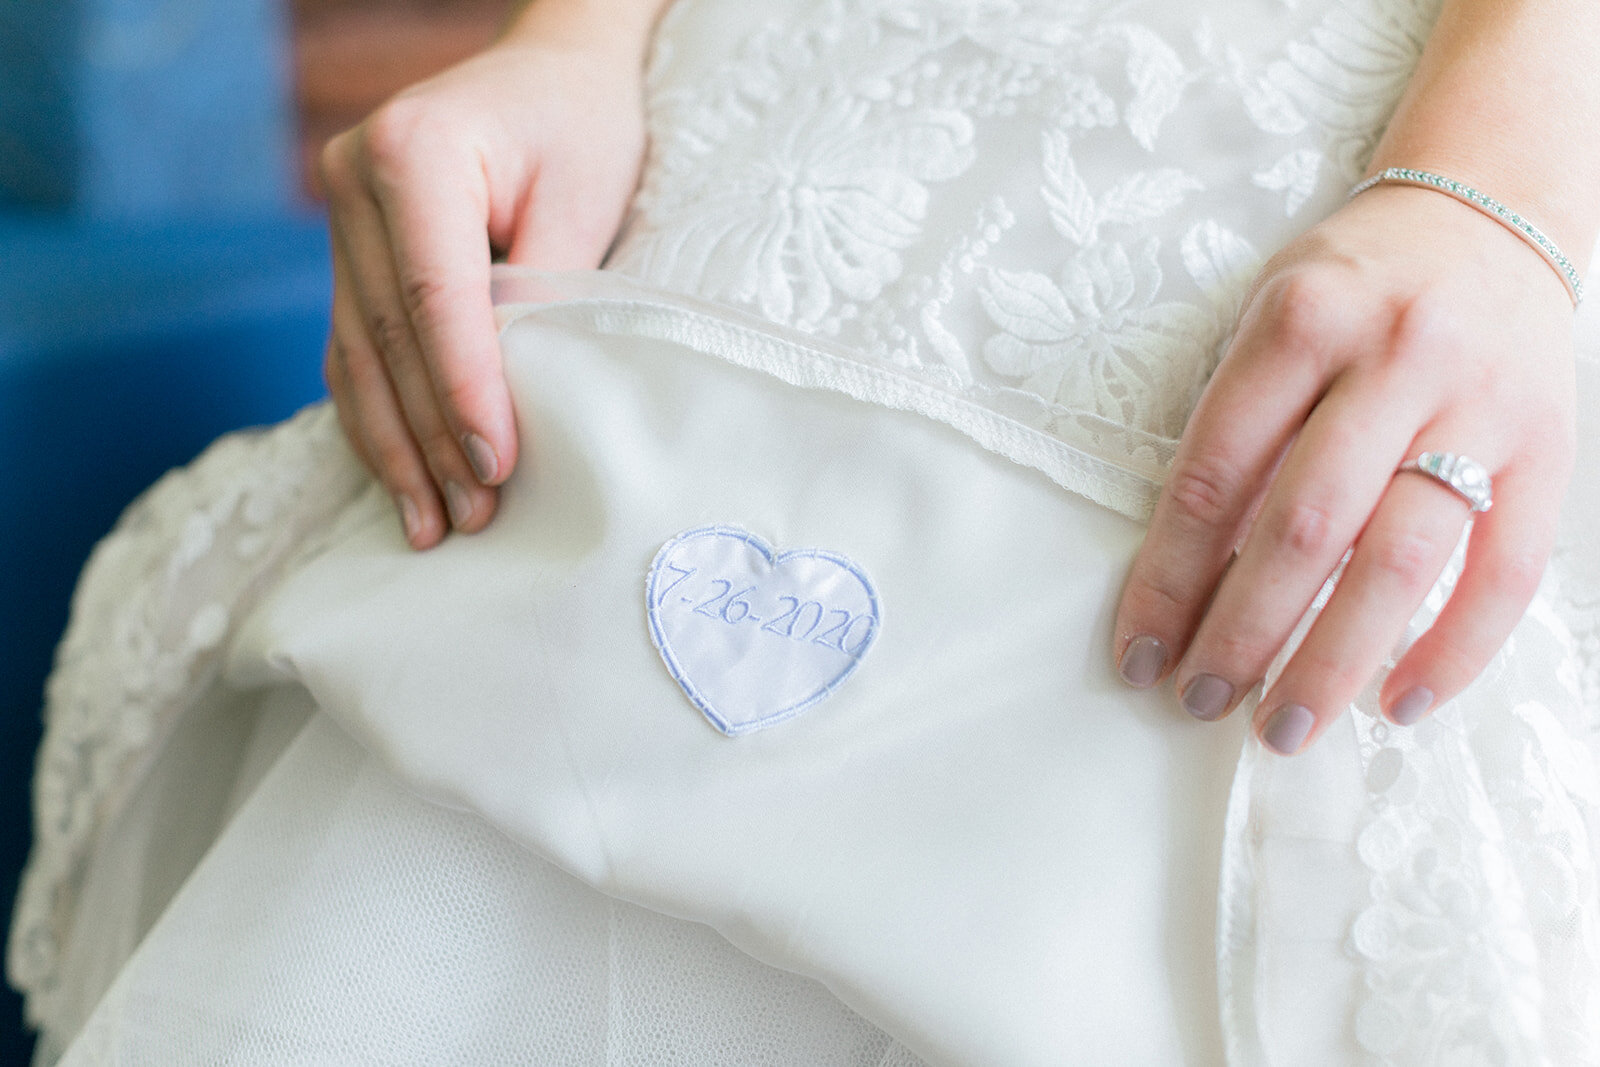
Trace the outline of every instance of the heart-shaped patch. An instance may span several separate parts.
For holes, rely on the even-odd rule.
[[[691,529],[669,540],[654,557],[646,583],[646,604],[651,636],[673,678],[714,727],[731,737],[777,724],[827,697],[854,671],[876,637],[882,620],[878,598],[870,579],[856,563],[836,553],[810,547],[775,553],[769,544],[748,531],[731,525]]]

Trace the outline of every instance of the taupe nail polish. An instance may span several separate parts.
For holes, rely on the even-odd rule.
[[[1394,723],[1403,726],[1413,725],[1429,711],[1434,701],[1434,694],[1428,687],[1418,685],[1413,687],[1403,694],[1390,709],[1389,716]]]
[[[1118,666],[1119,673],[1125,682],[1139,688],[1148,688],[1156,683],[1165,667],[1168,657],[1166,646],[1157,638],[1145,634],[1134,638],[1125,649]]]
[[[400,493],[397,497],[397,503],[403,526],[404,536],[409,543],[414,543],[419,535],[421,526],[420,514],[418,508],[409,496]]]
[[[1186,711],[1194,717],[1204,721],[1213,721],[1225,713],[1232,702],[1234,694],[1234,686],[1219,676],[1203,673],[1194,677],[1182,691],[1181,702]]]
[[[477,434],[469,433],[462,438],[463,450],[478,481],[485,485],[491,484],[498,471],[498,457],[487,441]]]
[[[1315,723],[1314,715],[1306,706],[1295,704],[1287,704],[1278,708],[1267,721],[1260,731],[1260,738],[1267,747],[1281,755],[1292,755],[1299,750],[1309,735]]]
[[[473,508],[470,496],[464,487],[454,481],[447,481],[445,488],[446,505],[453,525],[459,528],[471,520]]]

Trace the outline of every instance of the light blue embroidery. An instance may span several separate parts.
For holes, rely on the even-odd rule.
[[[836,553],[810,547],[777,553],[762,539],[740,527],[720,525],[689,529],[666,542],[653,559],[646,582],[646,605],[651,637],[672,677],[715,728],[732,737],[779,723],[826,698],[852,674],[876,638],[881,625],[881,607],[873,583],[856,563]]]

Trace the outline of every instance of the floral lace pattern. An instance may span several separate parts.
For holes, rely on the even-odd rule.
[[[1570,693],[1559,703],[1530,700],[1508,710],[1497,703],[1477,707],[1469,696],[1454,713],[1437,715],[1426,729],[1402,732],[1367,714],[1357,719],[1357,737],[1367,774],[1368,805],[1355,850],[1371,876],[1371,899],[1352,922],[1349,945],[1365,966],[1365,992],[1353,1018],[1357,1041],[1374,1063],[1392,1064],[1428,1062],[1585,1063],[1600,1055],[1592,1023],[1600,1014],[1593,830],[1600,812],[1600,789],[1592,762],[1573,743],[1559,711],[1573,707]],[[1555,637],[1534,624],[1526,626],[1498,667],[1509,670],[1517,645]]]
[[[1412,728],[1395,729],[1377,712],[1378,679],[1349,710],[1347,730],[1331,730],[1318,744],[1319,767],[1310,786],[1250,745],[1242,757],[1229,815],[1229,853],[1218,911],[1224,1011],[1235,1063],[1334,1062],[1394,1066],[1429,1063],[1556,1064],[1595,1062],[1600,1053],[1600,781],[1590,744],[1595,714],[1568,668],[1578,660],[1570,630],[1541,597],[1485,672],[1467,691]],[[1309,1051],[1265,1020],[1282,1007],[1253,986],[1261,970],[1348,967],[1351,996],[1336,999],[1328,1046]],[[1316,937],[1266,919],[1286,910],[1343,916],[1342,937]],[[1415,618],[1406,644],[1422,632],[1449,597],[1461,555]],[[1348,799],[1349,813],[1301,820],[1289,813],[1330,792]]]
[[[68,628],[47,688],[46,726],[34,781],[34,849],[19,891],[8,950],[7,971],[12,984],[28,993],[29,1021],[46,1026],[52,1017],[52,991],[74,908],[76,885],[95,840],[125,803],[171,727],[214,681],[234,624],[245,614],[261,588],[294,559],[316,550],[318,526],[367,482],[342,440],[332,409],[320,406],[269,432],[235,434],[217,442],[192,466],[168,474],[128,509],[113,532],[97,546],[78,585]]]
[[[1181,4],[984,0],[980,3],[832,0],[801,5],[792,22],[776,21],[710,71],[677,76],[668,24],[649,85],[653,152],[631,221],[610,265],[662,287],[748,308],[772,321],[839,341],[865,358],[981,403],[1088,453],[1158,479],[1230,332],[1243,289],[1268,252],[1335,204],[1357,178],[1419,52],[1437,0],[1342,0],[1316,16],[1291,4],[1253,0],[1213,4],[1197,24]],[[1208,132],[1231,133],[1232,154],[1205,149]]]

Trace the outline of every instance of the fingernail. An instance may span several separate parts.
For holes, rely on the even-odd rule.
[[[1315,723],[1314,715],[1306,706],[1295,704],[1288,704],[1277,709],[1268,720],[1260,732],[1260,738],[1266,746],[1281,755],[1293,755],[1301,746],[1309,735]]]
[[[1418,685],[1410,689],[1398,699],[1390,710],[1389,717],[1394,723],[1404,726],[1412,725],[1421,719],[1431,707],[1434,701],[1434,694],[1428,687]]]
[[[454,481],[447,481],[445,488],[445,492],[447,507],[453,525],[460,528],[470,521],[473,509],[469,494],[461,485]]]
[[[490,485],[498,472],[498,459],[492,447],[481,436],[469,432],[462,439],[463,448],[475,475],[481,484]]]
[[[1181,694],[1182,705],[1193,717],[1205,721],[1215,720],[1224,714],[1232,701],[1235,688],[1223,678],[1210,674],[1200,674],[1190,681]]]
[[[1166,646],[1157,638],[1145,634],[1134,638],[1125,649],[1118,666],[1119,673],[1125,682],[1139,688],[1147,688],[1155,684],[1165,667],[1168,656]]]
[[[405,539],[410,543],[415,543],[421,529],[421,519],[419,510],[409,496],[401,494],[396,498],[402,521]]]

